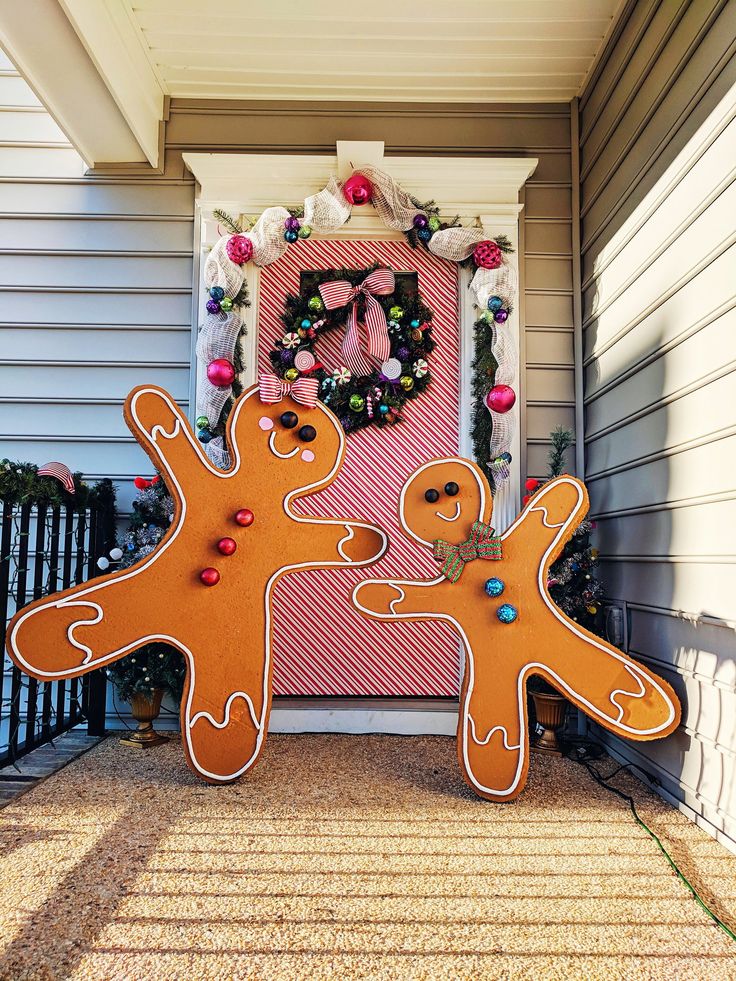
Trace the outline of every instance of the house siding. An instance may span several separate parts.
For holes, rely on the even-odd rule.
[[[145,382],[163,385],[187,408],[190,374],[193,213],[193,182],[180,173],[142,178],[85,176],[83,162],[10,62],[0,53],[0,338],[0,456],[40,463],[58,459],[92,479],[111,475],[118,484],[121,511],[130,510],[135,475],[150,472],[150,464],[122,421],[122,401],[133,386]]]
[[[661,742],[633,744],[610,740],[615,750],[656,776],[665,791],[731,842],[736,842],[735,694],[736,421],[733,372],[736,365],[736,168],[736,2],[676,1],[630,3],[580,103],[581,258],[584,361],[586,475],[596,518],[606,593],[628,605],[630,653],[670,680],[683,700],[683,724],[671,738]]]

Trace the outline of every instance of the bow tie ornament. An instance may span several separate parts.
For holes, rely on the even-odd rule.
[[[352,303],[342,347],[345,362],[355,376],[371,375],[375,366],[369,359],[373,359],[378,364],[385,362],[390,355],[390,343],[385,312],[376,297],[392,295],[395,288],[395,278],[392,270],[380,267],[367,276],[362,283],[354,287],[347,280],[338,280],[320,284],[319,291],[326,307],[329,311]],[[361,296],[365,304],[365,320],[361,325],[358,321],[358,304]]]
[[[295,401],[305,406],[312,408],[316,406],[318,400],[319,382],[315,377],[300,377],[292,383],[271,373],[261,373],[259,380],[259,393],[260,401],[266,404],[275,404],[281,401],[284,397],[289,396]]]
[[[458,581],[466,563],[477,558],[489,560],[500,560],[502,556],[501,539],[495,535],[495,530],[487,523],[480,521],[475,521],[472,526],[470,537],[464,542],[458,545],[439,539],[435,540],[433,547],[433,557],[437,560],[443,562],[441,572],[450,582],[454,583]]]

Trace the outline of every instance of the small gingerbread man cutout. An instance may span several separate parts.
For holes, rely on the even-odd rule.
[[[226,438],[233,465],[226,473],[215,468],[206,457],[172,397],[151,385],[135,389],[126,400],[125,418],[132,431],[163,476],[176,504],[172,526],[154,552],[139,564],[38,601],[19,611],[8,626],[7,650],[17,665],[40,681],[72,678],[107,664],[152,641],[163,641],[182,651],[188,673],[181,705],[181,725],[187,761],[196,773],[211,783],[235,780],[255,764],[264,746],[271,700],[271,596],[281,576],[304,569],[367,565],[385,553],[386,535],[376,527],[359,521],[306,516],[293,512],[292,503],[329,485],[338,474],[345,452],[345,437],[337,419],[316,397],[316,383],[305,377],[291,386],[270,375],[237,399],[228,421]]]
[[[465,649],[465,661],[457,735],[458,757],[465,779],[479,796],[498,801],[514,799],[525,786],[529,756],[527,720],[526,679],[532,673],[543,677],[595,721],[620,736],[642,740],[664,737],[676,728],[681,714],[678,699],[667,683],[567,617],[552,601],[547,590],[548,570],[589,509],[585,485],[568,475],[551,481],[536,494],[510,528],[499,539],[489,524],[493,498],[483,473],[473,462],[458,458],[432,460],[414,472],[402,489],[398,513],[404,533],[421,547],[432,549],[438,564],[438,577],[428,580],[365,580],[352,593],[357,609],[376,620],[446,619],[456,627]]]

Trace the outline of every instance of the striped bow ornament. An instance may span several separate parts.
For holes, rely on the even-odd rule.
[[[318,399],[319,383],[315,377],[302,377],[290,382],[271,373],[261,373],[259,380],[259,396],[262,403],[273,404],[280,402],[285,396],[289,396],[295,401],[308,407],[316,407]]]
[[[443,562],[441,572],[449,581],[454,583],[458,581],[467,562],[477,558],[489,560],[500,560],[502,556],[501,540],[490,525],[481,521],[475,521],[472,526],[470,537],[463,543],[456,545],[440,539],[435,540],[433,547],[433,555],[436,560]]]
[[[390,354],[390,343],[385,312],[375,296],[390,296],[395,290],[395,278],[392,269],[380,268],[369,274],[359,286],[353,287],[348,281],[338,280],[324,283],[319,286],[319,291],[327,309],[332,310],[352,303],[342,347],[345,362],[355,375],[368,375],[372,373],[376,365],[371,363],[370,357],[378,364],[385,362]],[[361,296],[365,300],[365,324],[358,324],[358,304]],[[361,326],[366,337],[361,338]]]
[[[58,462],[50,462],[38,468],[37,472],[39,476],[48,476],[57,479],[64,487],[70,495],[75,495],[75,487],[73,475],[67,466]]]

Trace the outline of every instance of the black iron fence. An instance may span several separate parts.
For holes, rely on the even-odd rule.
[[[15,612],[33,600],[84,581],[97,573],[96,561],[114,545],[115,508],[96,503],[84,508],[54,504],[16,503],[3,501],[0,534],[0,626],[4,627]],[[3,670],[0,682],[0,766],[14,762],[26,753],[86,720],[90,734],[101,735],[105,727],[106,675],[99,669],[79,679],[40,683],[21,672],[10,660],[4,649]]]

